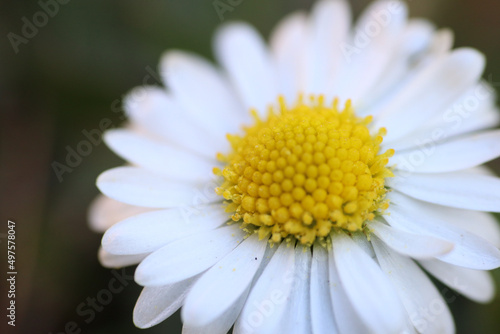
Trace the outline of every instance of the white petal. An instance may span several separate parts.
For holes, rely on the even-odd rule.
[[[377,0],[369,4],[364,10],[360,16],[354,28],[355,32],[361,34],[361,32],[365,32],[371,40],[379,38],[381,34],[386,33],[393,35],[398,34],[406,24],[408,8],[406,4],[398,1],[384,0]],[[376,24],[379,29],[374,28]],[[370,33],[375,36],[369,36]]]
[[[128,94],[124,102],[124,107],[127,114],[133,122],[155,135],[166,140],[170,144],[174,144],[185,148],[205,157],[213,159],[218,149],[216,140],[204,129],[193,120],[189,116],[185,110],[169,95],[164,90],[157,87],[138,87]]]
[[[214,46],[216,57],[228,73],[228,75],[238,91],[246,108],[255,108],[263,116],[267,115],[268,106],[276,102],[277,94],[276,72],[272,64],[271,57],[264,42],[255,29],[247,24],[241,23],[234,23],[225,25],[217,31]]]
[[[252,281],[262,261],[264,253],[268,244],[266,240],[259,240],[257,234],[253,234],[243,242],[214,266],[205,273],[202,276],[192,288],[186,300],[182,310],[182,315],[183,323],[189,327],[201,327],[209,324],[226,312],[238,299],[245,291]]]
[[[386,141],[394,140],[400,138],[421,126],[432,116],[460,96],[478,80],[484,68],[485,63],[484,56],[475,50],[463,48],[454,51],[449,54],[438,59],[421,71],[405,89],[388,104],[382,107],[384,111],[379,116],[374,124],[375,129],[385,126],[388,130]]]
[[[445,254],[451,251],[454,246],[451,242],[431,236],[411,233],[391,227],[375,220],[367,224],[373,230],[374,234],[386,243],[391,248],[401,254],[415,258],[420,258],[420,259],[433,257]]]
[[[305,71],[304,62],[305,52],[302,51],[305,44],[307,21],[307,17],[303,12],[290,14],[281,21],[271,34],[270,41],[270,45],[277,70],[278,82],[278,90],[285,98],[288,103],[292,103],[296,101],[299,92],[303,91]]]
[[[373,248],[371,244],[367,239],[366,235],[362,233],[354,233],[350,236],[354,243],[356,243],[359,248],[365,252],[368,256],[374,259],[375,258],[375,254]]]
[[[449,48],[438,48],[434,47],[434,40],[441,39],[436,36],[448,36],[448,30],[445,34],[441,31],[437,31],[434,35],[429,45],[419,54],[410,56],[409,60],[404,58],[404,54],[394,58],[394,63],[388,70],[378,86],[374,87],[373,92],[366,97],[364,103],[367,108],[357,110],[358,114],[365,116],[370,115],[377,116],[383,113],[390,104],[397,99],[414,84],[415,79],[419,77],[428,66],[449,53]],[[386,137],[384,142],[392,142],[390,137]],[[444,42],[440,46],[449,46]],[[404,50],[399,51],[404,53]]]
[[[336,1],[321,1],[316,3],[312,10],[311,14],[309,43],[306,48],[306,83],[305,94],[325,94],[327,101],[334,96],[333,83],[338,74],[343,55],[339,47],[346,39],[350,27],[351,15],[349,6],[345,0],[338,0]]]
[[[356,106],[364,103],[363,97],[373,91],[388,72],[394,65],[396,57],[405,57],[399,52],[400,37],[405,26],[408,13],[406,3],[382,0],[373,2],[363,13],[357,23],[350,43],[354,50],[351,54],[344,52],[348,64],[345,68],[350,72],[345,74],[346,78],[337,84],[340,97],[351,98]],[[362,76],[363,80],[359,80]]]
[[[295,252],[294,247],[288,246],[286,242],[282,242],[278,249],[251,290],[244,307],[234,327],[234,333],[248,333],[271,334],[279,331],[287,300],[290,295],[293,284],[293,274],[295,270]]]
[[[467,134],[486,129],[494,128],[500,124],[500,114],[495,108],[489,108],[488,110],[482,111],[477,115],[466,121],[460,116],[455,118],[455,116],[450,117],[451,121],[441,122],[428,126],[417,131],[396,141],[388,142],[384,142],[382,149],[392,148],[397,152],[405,150],[418,148],[425,153],[432,151],[434,146],[448,139],[452,139],[463,134]]]
[[[97,186],[102,193],[116,200],[133,205],[154,208],[163,208],[185,206],[194,206],[219,201],[220,197],[213,193],[202,192],[197,186],[172,180],[141,168],[133,167],[118,167],[104,172],[97,178]],[[218,185],[214,180],[212,190]],[[210,183],[204,186],[210,189]]]
[[[293,277],[293,284],[292,291],[287,302],[287,306],[285,312],[284,319],[286,319],[282,325],[280,331],[292,334],[312,334],[311,319],[310,296],[310,287],[311,253],[310,248],[304,248],[298,245],[295,249],[295,271]]]
[[[456,171],[474,167],[483,164],[500,156],[500,130],[495,130],[472,135],[435,145],[431,145],[423,149],[420,148],[397,154],[391,159],[391,163],[395,164],[397,169],[413,172],[424,173],[439,173]]]
[[[159,286],[178,282],[194,276],[211,267],[219,261],[239,244],[243,239],[246,233],[234,224],[233,226],[228,226],[187,237],[170,243],[151,254],[137,267],[135,279],[138,284],[146,286]]]
[[[217,228],[223,224],[228,220],[228,216],[222,204],[215,204],[193,208],[191,212],[186,208],[180,208],[160,210],[150,212],[138,215],[124,220],[111,227],[104,235],[102,241],[103,248],[109,253],[120,255],[150,253],[162,247],[170,242],[195,234],[205,232]]]
[[[313,248],[313,254],[311,270],[310,294],[311,296],[310,302],[311,314],[311,324],[313,333],[318,334],[334,334],[339,333],[335,322],[331,298],[329,292],[330,289],[329,284],[328,254],[325,248],[319,244],[315,244]]]
[[[453,319],[446,303],[433,284],[425,274],[411,259],[401,256],[385,247],[383,243],[374,236],[372,242],[379,262],[382,269],[392,282],[396,289],[406,309],[413,324],[420,333],[439,334],[454,333],[455,331]]]
[[[450,223],[459,228],[466,230],[479,236],[499,248],[500,248],[500,225],[493,215],[488,213],[476,211],[456,209],[451,210],[447,210],[448,220]]]
[[[404,34],[402,38],[402,48],[407,55],[414,56],[419,54],[427,49],[431,41],[434,34],[435,26],[430,22],[424,19],[415,18],[417,19],[410,19],[404,28]]]
[[[210,182],[211,178],[211,171],[214,166],[214,160],[209,160],[189,152],[184,149],[176,148],[129,131],[120,129],[105,132],[104,140],[109,147],[124,159],[136,165],[177,180],[192,182]]]
[[[491,301],[495,294],[495,284],[490,274],[485,271],[481,271],[458,267],[438,260],[424,260],[419,263],[430,273],[445,284],[465,296],[479,303],[486,303]]]
[[[372,108],[386,98],[389,101],[397,95],[399,91],[405,87],[405,82],[409,82],[412,76],[412,72],[416,71],[415,64],[419,64],[419,59],[428,51],[433,35],[434,27],[429,22],[419,19],[411,19],[398,35],[397,42],[390,50],[384,50],[392,56],[389,66],[384,68],[383,76],[379,77],[377,83],[368,91],[363,96],[362,102],[354,101],[357,108],[357,112],[359,116],[371,115],[376,116]],[[383,111],[376,108],[379,113]]]
[[[249,120],[248,111],[241,106],[228,82],[215,67],[206,60],[194,54],[181,51],[173,50],[165,53],[162,58],[160,66],[165,84],[173,93],[176,98],[190,115],[194,119],[219,139],[225,140],[225,133],[237,131],[242,123]]]
[[[142,254],[124,255],[118,255],[112,254],[106,251],[100,246],[98,253],[98,257],[99,261],[103,267],[110,268],[119,268],[128,266],[135,265],[141,262],[149,253]]]
[[[93,231],[98,232],[103,232],[105,231],[114,224],[128,217],[152,210],[147,208],[129,205],[112,199],[103,195],[98,195],[90,205],[88,216],[90,226]]]
[[[360,318],[357,312],[354,308],[350,299],[342,285],[336,267],[334,256],[331,251],[328,255],[329,266],[328,264],[329,274],[328,278],[329,280],[330,296],[331,296],[336,323],[340,333],[371,333],[366,324]]]
[[[444,29],[440,29],[435,35],[432,42],[432,46],[431,48],[433,53],[438,54],[444,54],[448,52],[453,46],[454,42],[454,35],[452,30],[445,28]]]
[[[458,172],[437,174],[428,174],[397,172],[395,178],[387,179],[386,185],[410,196],[421,200],[446,206],[481,211],[500,212],[500,178],[474,174],[462,171]]]
[[[148,328],[158,324],[170,316],[180,308],[189,289],[196,280],[197,276],[192,278],[169,285],[157,287],[145,287],[142,291],[135,306],[133,314],[133,320],[135,325],[140,328]]]
[[[384,140],[384,146],[399,151],[418,147],[426,153],[436,145],[446,139],[480,130],[496,127],[500,122],[500,115],[496,109],[494,89],[485,82],[480,82],[470,89],[455,102],[452,103],[448,108],[444,109],[433,116],[426,125],[398,140],[394,141]]]
[[[389,222],[394,227],[407,230],[412,232],[435,236],[450,241],[454,243],[454,248],[450,253],[436,257],[443,261],[453,264],[473,269],[490,270],[500,266],[500,251],[494,246],[476,235],[454,226],[443,219],[441,214],[437,213],[444,208],[428,203],[415,200],[395,192],[388,195],[393,204],[390,208],[390,215],[385,216],[385,220]]]
[[[213,334],[227,334],[233,325],[242,309],[244,305],[250,289],[250,285],[246,290],[236,301],[228,310],[208,324],[204,326],[198,327],[194,327],[185,322],[182,330],[182,334],[204,334],[208,333]]]
[[[346,294],[351,302],[353,307],[357,312],[359,317],[376,333],[395,333],[403,331],[405,324],[405,315],[400,301],[393,287],[373,259],[366,254],[350,237],[343,233],[333,234],[332,243],[333,254],[339,277]]]
[[[500,225],[493,215],[485,212],[457,209],[455,208],[451,210],[445,207],[435,206],[432,212],[436,217],[447,222],[452,225],[460,229],[463,229],[472,233],[488,241],[499,249],[500,245]],[[469,172],[478,173],[485,175],[491,175],[489,171],[485,171],[484,168],[477,168],[468,170]]]

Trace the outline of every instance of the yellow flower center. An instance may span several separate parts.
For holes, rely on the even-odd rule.
[[[392,149],[379,155],[379,148],[386,131],[383,127],[373,136],[367,127],[372,119],[371,115],[363,119],[355,116],[351,103],[347,102],[343,110],[339,110],[337,98],[330,107],[324,104],[324,98],[311,96],[309,103],[304,103],[302,96],[294,107],[288,108],[285,104],[284,99],[280,97],[280,109],[278,113],[271,109],[266,120],[259,118],[254,110],[255,125],[244,129],[244,136],[228,135],[233,151],[226,155],[218,154],[218,159],[226,164],[224,169],[214,168],[214,173],[223,177],[223,184],[215,190],[228,201],[226,211],[232,213],[232,220],[242,223],[242,227],[251,232],[258,231],[260,239],[270,237],[271,242],[296,239],[305,245],[310,245],[317,239],[324,240],[333,229],[342,229],[352,232],[364,229],[366,223],[389,206],[385,199],[384,178],[394,176],[386,165],[394,153]]]

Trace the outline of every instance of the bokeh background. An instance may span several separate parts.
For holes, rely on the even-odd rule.
[[[1,0],[0,5],[0,61],[1,211],[0,239],[1,277],[0,333],[65,333],[73,331],[71,321],[83,333],[180,333],[181,327],[178,314],[152,329],[139,330],[132,324],[132,310],[141,289],[130,279],[122,292],[113,295],[111,300],[88,324],[76,311],[79,305],[106,289],[114,274],[98,264],[96,254],[101,237],[88,229],[86,219],[88,205],[97,194],[95,180],[99,172],[123,163],[102,144],[91,147],[92,151],[69,173],[64,173],[62,182],[57,178],[51,166],[54,161],[64,163],[68,147],[73,149],[85,138],[82,131],[98,129],[101,119],[110,119],[114,128],[124,122],[120,106],[123,95],[136,86],[142,85],[145,78],[156,72],[158,59],[164,50],[174,48],[190,50],[212,59],[211,46],[212,33],[221,22],[211,0],[152,0],[140,1],[60,0],[59,10],[31,37],[19,44],[16,53],[8,38],[9,33],[22,34],[23,17],[32,22],[34,15],[43,9],[38,1]],[[500,83],[500,2],[495,0],[409,0],[411,17],[428,17],[439,27],[451,27],[456,33],[456,46],[472,46],[485,53],[489,63],[484,75]],[[297,9],[310,9],[313,0],[244,0],[230,12],[224,13],[224,21],[243,19],[252,23],[266,37],[278,19]],[[500,298],[488,305],[477,305],[457,295],[451,305],[459,333],[500,333]],[[6,242],[7,218],[17,222],[17,318],[15,330],[6,324]],[[370,0],[350,0],[357,16]],[[498,172],[500,165],[498,160],[489,165]],[[500,273],[497,269],[493,274],[500,284]],[[134,268],[128,268],[126,274],[131,275]]]

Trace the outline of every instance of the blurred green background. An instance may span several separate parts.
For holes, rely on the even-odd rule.
[[[143,79],[156,70],[160,55],[165,49],[178,48],[193,51],[212,59],[211,46],[212,32],[221,22],[211,0],[81,1],[60,0],[58,12],[31,37],[19,44],[17,54],[8,39],[10,31],[20,36],[24,18],[31,20],[42,9],[38,1],[3,0],[0,4],[0,78],[1,142],[1,206],[2,220],[0,228],[1,268],[5,268],[7,218],[17,222],[17,331],[7,328],[5,317],[6,291],[5,277],[2,281],[0,333],[66,333],[65,325],[73,321],[85,333],[180,333],[180,320],[178,314],[152,329],[138,330],[132,324],[132,310],[141,289],[132,281],[101,310],[89,324],[76,311],[78,306],[107,287],[114,273],[98,264],[96,255],[101,237],[87,228],[86,214],[89,203],[97,194],[95,178],[101,172],[122,162],[102,144],[93,147],[92,152],[60,182],[51,167],[53,161],[64,162],[68,146],[74,149],[84,137],[82,131],[98,129],[101,120],[108,117],[114,126],[122,124],[121,98],[132,88],[143,84]],[[414,0],[409,2],[411,17],[427,17],[439,27],[451,27],[456,35],[456,46],[471,46],[485,53],[489,62],[485,75],[500,83],[500,2],[495,0]],[[298,0],[245,0],[232,11],[224,14],[224,21],[241,19],[252,22],[265,37],[277,21],[286,14],[298,9],[309,9],[314,1]],[[488,305],[478,305],[458,296],[450,305],[457,323],[458,333],[500,333],[500,298]],[[357,16],[370,0],[350,0]],[[498,160],[490,165],[500,171]],[[498,269],[494,274],[500,284],[500,274]],[[128,275],[133,274],[133,268],[128,268]]]

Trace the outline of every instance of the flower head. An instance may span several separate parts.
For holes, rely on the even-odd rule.
[[[405,4],[398,1],[374,1],[352,28],[347,2],[340,0],[318,1],[309,16],[299,12],[284,19],[273,32],[268,48],[254,29],[244,23],[225,24],[216,34],[215,51],[221,69],[196,55],[171,50],[162,57],[161,70],[166,88],[140,87],[129,94],[125,106],[130,122],[125,129],[106,132],[105,143],[131,164],[109,170],[99,176],[97,184],[102,193],[91,208],[91,226],[105,232],[99,256],[104,266],[113,267],[138,264],[134,280],[145,287],[134,310],[134,322],[138,327],[147,328],[164,320],[181,307],[185,333],[225,333],[234,326],[233,333],[454,333],[453,320],[445,301],[429,278],[428,273],[470,299],[485,303],[494,296],[494,285],[487,271],[500,266],[500,232],[495,219],[486,212],[500,212],[500,179],[480,165],[500,156],[500,131],[487,129],[497,126],[500,120],[492,88],[480,79],[484,66],[484,56],[470,48],[451,50],[452,36],[448,30],[435,30],[428,21],[408,19]],[[425,310],[437,313],[428,318]]]

